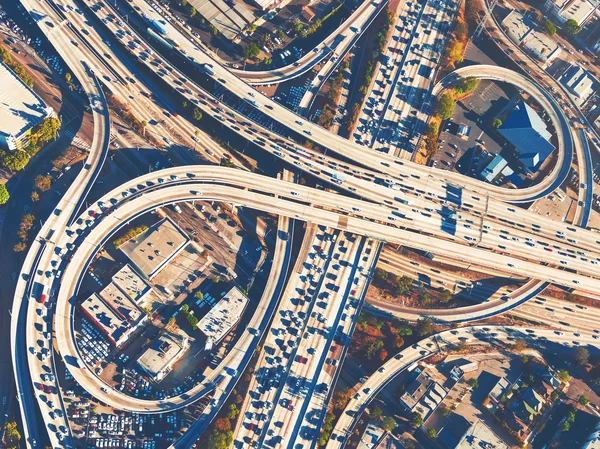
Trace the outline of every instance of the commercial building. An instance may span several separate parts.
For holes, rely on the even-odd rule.
[[[48,117],[54,115],[53,109],[45,104],[42,99],[19,78],[12,70],[2,63],[0,64],[0,148],[12,151],[25,148],[28,143],[29,131]]]
[[[577,65],[573,64],[568,67],[558,80],[566,87],[575,98],[575,101],[581,106],[590,98],[600,85],[597,79],[588,71]]]
[[[189,346],[188,339],[178,334],[164,333],[154,340],[138,360],[138,364],[151,378],[155,382],[160,382],[167,375],[174,363],[181,358]]]
[[[198,322],[197,327],[207,339],[206,348],[208,350],[221,341],[233,328],[239,321],[248,303],[248,299],[237,287],[233,287],[229,292],[224,292],[223,296],[207,314]]]
[[[222,0],[190,0],[189,2],[205,20],[212,24],[226,39],[233,39],[250,24],[254,22],[256,18],[252,12],[244,4],[244,2],[230,3],[229,4]]]
[[[547,66],[561,53],[561,49],[557,43],[543,32],[537,30],[535,24],[518,11],[512,10],[503,21],[501,25],[511,39]]]
[[[490,162],[482,171],[480,174],[481,178],[490,183],[492,183],[505,167],[507,167],[508,162],[500,155],[496,155]]]
[[[499,131],[515,148],[519,155],[519,159],[525,172],[529,174],[535,173],[551,154],[555,149],[554,145],[550,142],[551,134],[547,129],[546,125],[539,115],[525,102],[521,101],[516,106],[512,113],[499,129]]]
[[[406,386],[405,392],[400,398],[401,405],[410,413],[417,413],[422,417],[424,422],[434,412],[448,394],[448,390],[431,378],[425,371],[421,371],[417,368],[418,374],[416,378]]]
[[[146,314],[142,309],[118,288],[115,284],[111,282],[99,293],[100,297],[120,318],[129,322],[129,327],[136,328],[140,323],[146,319]]]
[[[508,449],[507,444],[486,425],[481,421],[477,419],[470,427],[459,442],[453,449],[482,449],[480,448]]]
[[[81,303],[81,309],[84,316],[97,327],[102,334],[116,347],[120,346],[130,336],[134,329],[126,318],[116,313],[97,293],[94,293]]]
[[[134,238],[124,243],[120,247],[121,251],[128,257],[139,274],[146,279],[151,279],[159,273],[175,256],[181,252],[190,241],[187,235],[176,226],[176,225],[170,218],[166,217],[155,224],[145,231]]]
[[[581,449],[600,449],[600,422],[595,428],[593,432],[590,434],[585,442],[581,447]]]
[[[562,24],[569,20],[575,20],[576,23],[581,26],[588,22],[593,15],[598,6],[596,3],[589,0],[546,0],[544,6],[547,12],[555,17],[558,22]]]
[[[141,303],[148,294],[152,291],[152,287],[140,276],[135,272],[129,264],[125,264],[112,278],[112,283],[116,285],[129,299],[137,304]]]

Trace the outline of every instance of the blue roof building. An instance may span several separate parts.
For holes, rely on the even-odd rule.
[[[493,159],[492,159],[488,165],[483,169],[480,175],[484,180],[491,183],[501,172],[507,165],[507,161],[500,155],[498,155]]]
[[[551,134],[548,130],[544,122],[536,112],[525,102],[521,101],[515,108],[512,113],[499,129],[499,131],[517,150],[520,154],[519,159],[528,173],[535,173],[555,149],[554,145],[550,143]]]

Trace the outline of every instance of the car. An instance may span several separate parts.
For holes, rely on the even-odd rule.
[[[289,192],[294,196],[298,196],[299,194],[297,192],[293,191]]]

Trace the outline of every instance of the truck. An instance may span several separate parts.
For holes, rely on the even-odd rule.
[[[410,205],[410,201],[404,198],[399,197],[395,197],[394,199],[399,202],[406,205]]]
[[[182,212],[181,207],[180,209],[179,205],[175,204],[174,203],[173,208],[177,213],[181,214]]]
[[[202,65],[201,63],[201,70],[210,75],[214,77],[215,73],[212,68],[212,65],[211,65],[207,63],[203,63]]]
[[[165,36],[168,35],[168,30],[161,25],[157,20],[153,19],[151,19],[150,22],[153,27],[161,34]]]
[[[37,300],[42,304],[43,304],[47,301],[48,297],[48,287],[47,285],[36,282],[33,287],[32,290],[31,295],[31,299],[36,300]]]

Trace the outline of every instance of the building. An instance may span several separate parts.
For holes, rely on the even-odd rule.
[[[312,10],[311,8],[307,6],[303,6],[301,12],[302,17],[306,20],[306,21],[311,22],[313,21],[316,15]]]
[[[600,422],[595,428],[593,432],[590,434],[585,442],[581,447],[581,449],[600,449]]]
[[[546,65],[548,65],[561,54],[561,49],[557,43],[543,32],[537,30],[535,24],[518,11],[512,10],[502,22],[502,26],[506,33],[512,40]]]
[[[0,63],[0,106],[0,148],[13,151],[27,147],[29,131],[35,126],[43,122],[46,118],[54,115],[53,109],[47,106],[39,96],[31,89],[9,68],[5,64]]]
[[[481,421],[477,419],[471,426],[458,443],[453,449],[482,449],[480,448],[508,449],[507,444],[486,425]]]
[[[154,340],[138,360],[138,364],[151,378],[155,382],[160,382],[167,375],[174,363],[181,358],[189,346],[187,338],[177,334],[165,333]]]
[[[280,0],[253,0],[256,5],[263,11],[271,9],[278,5],[282,1]]]
[[[124,243],[120,246],[120,250],[126,255],[133,264],[133,266],[142,277],[146,279],[151,279],[155,276],[178,254],[182,251],[189,242],[188,236],[176,226],[176,225],[168,216],[152,226],[144,232],[132,239]]]
[[[449,391],[436,382],[424,371],[421,371],[413,381],[409,383],[405,390],[405,392],[400,398],[401,405],[410,413],[419,413],[424,421],[434,412],[446,396]]]
[[[581,106],[590,98],[599,86],[599,82],[591,73],[579,66],[574,64],[569,66],[561,76],[559,80],[570,92],[575,97],[575,101]]]
[[[488,394],[489,398],[496,402],[500,402],[505,393],[509,391],[510,383],[505,376],[504,378],[500,378]]]
[[[101,298],[97,293],[93,293],[92,295],[82,302],[81,307],[84,316],[97,327],[104,336],[116,347],[120,346],[130,336],[134,329],[126,318],[118,314],[108,305]]]
[[[480,174],[480,177],[487,182],[492,183],[496,178],[509,163],[500,155],[496,155],[482,171]]]
[[[133,301],[118,288],[115,284],[111,282],[99,293],[100,297],[120,318],[129,322],[130,327],[135,328],[143,321],[146,319],[146,313]]]
[[[589,0],[546,0],[544,6],[547,12],[554,16],[558,22],[562,24],[571,19],[581,26],[588,22],[593,15],[595,10],[597,9],[597,5]]]
[[[555,149],[554,145],[550,143],[551,134],[547,129],[546,125],[537,113],[526,102],[522,101],[516,105],[512,113],[499,129],[499,131],[516,149],[519,154],[519,160],[523,166],[523,169],[529,174],[535,173],[552,153]]]
[[[226,39],[233,39],[241,33],[245,28],[256,20],[255,16],[243,2],[238,2],[234,3],[221,0],[189,0],[189,2],[203,18],[216,28]]]
[[[371,420],[367,426],[358,444],[357,449],[377,449],[379,446],[387,432],[381,427],[377,421]]]
[[[533,388],[529,387],[522,395],[523,400],[537,413],[540,413],[542,409],[545,404],[545,402],[541,395],[536,392]]]
[[[125,264],[112,278],[112,283],[116,285],[130,300],[137,304],[143,301],[146,296],[152,291],[152,287],[141,277],[135,272],[129,264]]]
[[[237,287],[233,287],[227,293],[223,292],[223,296],[207,314],[198,322],[197,327],[207,339],[206,348],[208,350],[221,341],[235,326],[239,321],[248,303],[248,298]]]

